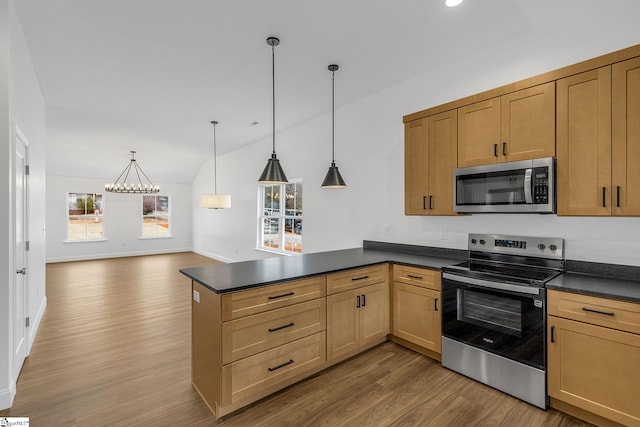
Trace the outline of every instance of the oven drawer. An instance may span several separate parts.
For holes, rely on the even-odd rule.
[[[341,272],[329,274],[327,277],[327,295],[345,291],[382,282],[388,281],[388,264],[381,264],[369,267],[352,269]]]
[[[299,377],[305,373],[323,365],[326,360],[326,340],[325,331],[292,342],[235,362],[222,367],[222,380],[223,388],[222,405],[226,406],[248,398],[274,386]]]
[[[548,290],[548,314],[555,316],[579,321],[632,333],[640,334],[640,304],[621,301],[604,298],[559,291]]]
[[[441,275],[440,271],[408,266],[395,264],[393,266],[393,281],[412,285],[434,290],[441,290]]]
[[[222,328],[222,349],[223,365],[232,362],[318,332],[324,330],[326,326],[326,314],[325,299],[322,298],[246,317],[223,323]]]
[[[222,295],[222,320],[226,321],[239,318],[273,309],[284,307],[289,305],[323,297],[325,296],[325,276],[317,276],[311,278],[284,282],[279,284],[261,287],[253,289],[230,293]]]

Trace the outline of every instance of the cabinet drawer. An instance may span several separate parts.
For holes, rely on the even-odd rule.
[[[604,298],[558,291],[549,290],[548,295],[548,314],[620,330],[633,333],[640,334],[640,304],[621,301]]]
[[[434,290],[441,290],[441,275],[440,271],[421,268],[395,264],[393,266],[393,281],[417,286]]]
[[[321,298],[250,316],[223,323],[222,328],[222,350],[223,364],[229,363],[324,330],[326,326],[326,314],[325,299]]]
[[[311,278],[284,282],[280,284],[270,285],[254,289],[225,294],[222,297],[222,320],[226,321],[239,318],[273,309],[279,308],[325,296],[325,276],[319,276]]]
[[[223,388],[222,405],[225,406],[250,397],[255,394],[323,365],[326,359],[326,346],[325,331],[318,333],[235,362],[222,367],[222,380]]]
[[[368,285],[388,281],[388,264],[383,264],[369,267],[353,269],[342,272],[330,274],[327,277],[327,294],[331,294],[357,288]]]

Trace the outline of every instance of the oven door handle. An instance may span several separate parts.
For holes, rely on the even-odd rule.
[[[540,288],[534,287],[522,286],[505,283],[496,282],[479,279],[468,277],[464,277],[444,272],[441,278],[465,284],[481,286],[487,288],[510,291],[524,294],[539,295],[540,293]]]

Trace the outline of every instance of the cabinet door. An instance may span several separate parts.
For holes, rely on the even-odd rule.
[[[374,341],[378,341],[382,338],[385,338],[389,332],[389,290],[387,282],[369,286],[359,289],[361,295],[360,306],[358,310],[359,318],[359,335],[360,341],[359,346],[363,347]]]
[[[405,124],[405,215],[427,215],[428,180],[428,167],[427,123],[426,119],[420,119],[409,122]]]
[[[428,211],[429,215],[455,215],[453,203],[453,173],[457,163],[457,110],[453,110],[428,117],[428,168]]]
[[[586,72],[557,81],[557,215],[611,215],[611,67],[607,66],[596,70]]]
[[[613,211],[614,215],[640,216],[640,162],[640,57],[619,63],[614,64],[612,70],[612,154],[613,184],[612,188],[613,196]]]
[[[640,336],[611,329],[580,322],[549,316],[548,327],[548,394],[554,398],[625,425],[640,425],[640,374],[638,370],[640,363]]]
[[[351,291],[342,292],[327,296],[327,359],[328,361],[347,353],[351,352],[359,347],[359,314],[357,306],[357,301],[361,293],[359,288]]]
[[[502,140],[499,149],[502,161],[514,161],[555,156],[555,82],[544,84],[507,94],[501,97],[501,132]]]
[[[441,308],[440,292],[402,283],[393,282],[393,335],[435,352],[441,353]]]
[[[500,98],[493,98],[488,100],[465,106],[458,109],[458,167],[462,167],[491,164],[499,161],[500,149]]]

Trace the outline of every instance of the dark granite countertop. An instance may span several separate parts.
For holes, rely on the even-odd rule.
[[[382,263],[389,262],[439,270],[445,266],[460,263],[460,258],[453,258],[362,248],[349,249],[300,255],[277,257],[258,260],[224,264],[220,264],[180,269],[180,272],[217,293],[224,293],[272,284],[287,280],[303,278]]]
[[[595,296],[640,303],[640,281],[637,281],[611,277],[572,272],[567,272],[553,279],[547,283],[546,288],[550,289]]]

